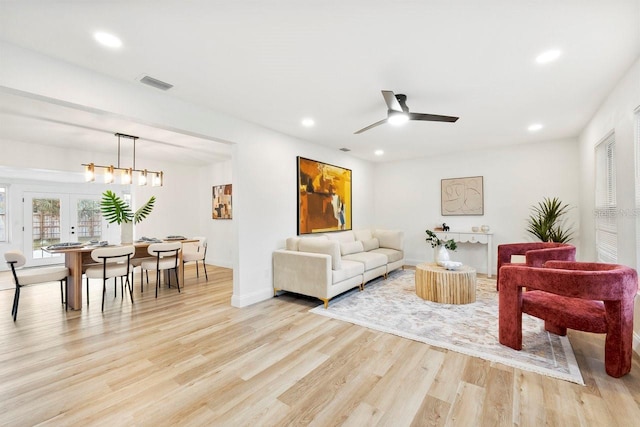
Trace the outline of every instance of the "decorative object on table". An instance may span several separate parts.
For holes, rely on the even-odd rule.
[[[166,236],[165,240],[169,241],[178,240],[184,240],[188,239],[184,236],[180,235],[169,235],[167,236]]]
[[[479,232],[480,230],[480,228],[476,226],[473,226],[472,228],[472,232]]]
[[[443,223],[442,226],[442,230],[446,232],[449,231],[450,231],[450,227],[447,225],[445,224],[447,223]]]
[[[444,179],[441,180],[441,214],[445,216],[484,215],[483,188],[483,176],[477,176],[471,177]]]
[[[463,262],[451,261],[446,261],[442,263],[442,268],[443,266],[446,270],[450,270],[454,271],[458,270],[463,266]]]
[[[423,300],[416,293],[413,271],[405,270],[392,273],[387,280],[377,279],[368,284],[364,292],[354,290],[333,299],[327,310],[321,304],[311,310],[312,313],[356,324],[384,333],[388,333],[441,348],[528,371],[584,385],[569,339],[544,331],[544,321],[530,316],[522,316],[523,339],[528,345],[520,352],[499,344],[496,323],[498,316],[498,299],[495,289],[495,280],[476,278],[476,303],[460,305],[442,304]]]
[[[453,239],[445,240],[441,240],[433,231],[426,229],[427,236],[426,241],[429,242],[432,248],[438,248],[434,253],[434,259],[440,266],[442,262],[450,261],[450,257],[448,251],[449,250],[455,251],[457,248],[457,243]]]
[[[163,186],[163,171],[152,171],[145,169],[136,169],[136,148],[135,150],[136,141],[140,137],[119,133],[115,133],[118,139],[117,162],[117,167],[112,165],[108,166],[95,165],[94,163],[82,164],[85,168],[85,181],[90,182],[95,181],[96,171],[102,169],[104,173],[104,183],[114,183],[116,171],[122,171],[120,181],[121,184],[129,185],[133,183],[133,176],[134,172],[138,173],[138,179],[137,183],[142,186],[147,185],[149,175],[151,179],[152,186]],[[120,160],[120,152],[121,138],[133,139],[132,162],[132,166],[128,168],[121,167]]]
[[[225,185],[213,186],[212,191],[212,219],[232,219],[232,184],[227,184]]]
[[[545,197],[542,202],[539,202],[537,206],[531,207],[532,212],[527,221],[528,224],[527,231],[528,232],[544,242],[553,242],[564,243],[569,242],[572,238],[573,232],[571,228],[565,225],[565,215],[570,208],[568,204],[563,204],[557,197],[551,198]]]
[[[297,156],[297,189],[298,196],[297,229],[297,235],[346,230],[352,230],[352,170],[305,158]]]
[[[480,230],[484,233],[486,233],[490,231],[490,226],[486,225],[482,225],[480,228]]]
[[[143,220],[152,212],[155,202],[155,196],[153,196],[143,205],[137,210],[133,212],[130,205],[123,200],[110,190],[106,190],[103,194],[101,202],[101,212],[107,222],[112,223],[116,223],[121,226],[121,243],[133,243],[133,224],[137,224]]]

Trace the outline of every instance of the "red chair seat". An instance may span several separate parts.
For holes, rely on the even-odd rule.
[[[597,333],[607,333],[606,314],[603,301],[588,300],[573,298],[557,295],[542,291],[529,291],[522,294],[523,299],[522,304],[522,312],[526,313],[535,317],[543,319],[553,319],[553,323],[562,325],[566,328],[588,332]]]

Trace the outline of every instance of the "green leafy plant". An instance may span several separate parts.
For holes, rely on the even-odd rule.
[[[532,212],[527,220],[528,224],[527,231],[542,241],[547,242],[553,242],[566,243],[572,239],[573,232],[570,227],[565,227],[565,215],[570,208],[568,204],[563,204],[556,196],[553,199],[545,197],[542,202],[539,202],[537,206],[531,206]]]
[[[438,237],[434,232],[430,230],[426,230],[427,236],[426,241],[430,243],[432,248],[442,245],[448,250],[456,251],[457,247],[457,243],[452,239],[446,241],[438,238]]]
[[[102,214],[109,223],[115,223],[119,224],[132,222],[136,224],[140,222],[148,216],[152,212],[155,202],[155,196],[153,196],[142,206],[134,213],[129,205],[125,202],[113,192],[108,190],[103,193],[100,208]]]

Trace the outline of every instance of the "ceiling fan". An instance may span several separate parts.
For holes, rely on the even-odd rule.
[[[353,133],[355,134],[359,134],[370,129],[387,122],[394,124],[399,124],[410,120],[427,121],[456,122],[459,117],[438,115],[409,112],[406,102],[407,96],[403,94],[396,94],[392,91],[383,90],[381,91],[388,108],[387,114],[388,114],[387,118],[381,120]]]

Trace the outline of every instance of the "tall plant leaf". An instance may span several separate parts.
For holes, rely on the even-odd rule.
[[[134,223],[136,224],[140,222],[144,219],[152,212],[155,202],[155,196],[152,196],[148,201],[135,212],[134,217]]]
[[[107,222],[120,224],[123,222],[130,222],[133,218],[133,214],[129,205],[126,203],[113,192],[110,190],[106,190],[103,194],[101,202],[101,212]]]
[[[571,240],[573,233],[570,229],[564,229],[564,216],[570,208],[568,204],[564,204],[556,197],[552,198],[545,198],[535,206],[531,207],[532,213],[529,217],[527,231],[542,241],[547,242],[556,242],[565,243]]]

